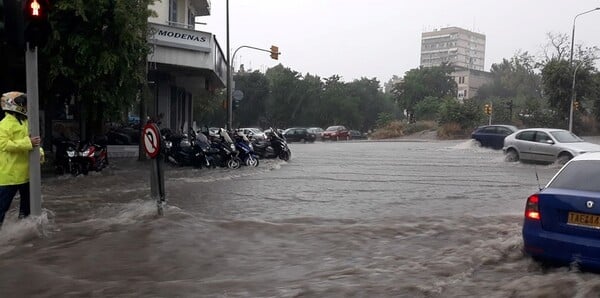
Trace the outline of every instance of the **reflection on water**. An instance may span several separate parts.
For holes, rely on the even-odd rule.
[[[0,234],[0,266],[8,269],[0,271],[0,293],[10,296],[247,297],[338,297],[357,296],[422,297],[509,296],[540,297],[587,296],[598,292],[600,285],[595,275],[578,273],[564,268],[545,269],[522,254],[520,230],[525,197],[537,190],[536,171],[544,185],[558,169],[554,167],[503,162],[502,152],[478,147],[470,141],[438,141],[434,142],[373,142],[293,144],[294,159],[288,163],[275,160],[262,161],[258,168],[200,170],[185,168],[169,168],[166,175],[168,207],[164,217],[158,217],[149,193],[147,163],[117,161],[109,171],[73,179],[69,177],[48,178],[43,181],[44,217],[19,221],[12,212]]]

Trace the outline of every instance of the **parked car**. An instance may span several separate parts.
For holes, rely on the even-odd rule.
[[[322,140],[322,135],[324,131],[322,128],[318,127],[310,127],[309,126],[308,131],[315,134],[316,138],[318,141]]]
[[[287,142],[299,142],[304,143],[309,142],[313,143],[316,139],[316,135],[308,130],[308,128],[297,127],[295,128],[290,128],[286,130],[283,134]]]
[[[519,160],[551,163],[556,162],[563,164],[575,156],[588,152],[600,152],[600,145],[586,142],[571,132],[562,129],[540,128],[520,130],[508,136],[504,140],[503,150],[507,161],[519,161]]]
[[[537,260],[558,265],[568,265],[575,263],[582,269],[600,270],[600,153],[596,152],[577,156],[563,166],[544,188],[538,192],[528,197],[526,204],[522,232],[525,253]]]
[[[257,128],[240,128],[245,135],[250,138],[253,138],[257,140],[261,141],[266,139],[266,135],[261,129]]]
[[[339,126],[329,126],[323,133],[322,137],[324,141],[327,140],[337,140],[335,141],[344,140],[350,140],[351,138],[349,131],[345,126],[337,125]]]
[[[504,144],[504,138],[509,135],[519,130],[517,127],[510,125],[487,125],[485,126],[481,126],[475,129],[471,134],[471,138],[478,142],[482,147],[489,147],[495,149],[502,149]]]
[[[351,140],[352,139],[365,139],[367,138],[366,135],[357,130],[350,130],[349,132]]]

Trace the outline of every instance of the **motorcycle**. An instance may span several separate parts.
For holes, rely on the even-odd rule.
[[[263,141],[258,140],[254,140],[253,147],[257,154],[262,158],[278,158],[285,161],[289,161],[291,158],[291,152],[285,139],[277,130],[272,128],[267,131],[267,140]]]
[[[86,175],[91,171],[99,172],[103,169],[109,165],[107,148],[106,144],[100,144],[100,142],[94,142],[91,141],[87,142],[81,143],[76,156],[74,160],[76,174],[71,173],[75,176],[80,173]]]
[[[78,142],[63,137],[61,138],[54,139],[54,144],[56,148],[54,164],[55,168],[56,174],[61,175],[68,173],[73,174],[71,175],[76,176],[80,173],[80,168],[75,160],[78,155]]]
[[[259,162],[258,155],[254,151],[252,144],[246,135],[242,130],[237,130],[235,134],[235,143],[236,147],[240,153],[239,156],[245,165],[255,167],[259,166]]]
[[[239,156],[239,152],[236,148],[235,144],[229,135],[229,133],[222,128],[220,128],[216,136],[213,137],[212,147],[219,150],[218,161],[220,166],[235,169],[240,168],[242,161]]]
[[[197,153],[188,134],[172,134],[169,129],[164,129],[160,131],[164,141],[164,152],[166,161],[177,166],[190,166],[201,167],[203,163],[198,163],[196,156]]]

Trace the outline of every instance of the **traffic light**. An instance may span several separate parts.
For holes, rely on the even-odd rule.
[[[48,19],[49,8],[50,9],[48,0],[25,0],[23,5],[24,15],[24,41],[29,44],[30,49],[36,46],[44,46],[50,33],[50,25]]]
[[[279,60],[278,59],[279,54],[280,54],[277,46],[272,45],[270,49],[271,52],[270,57],[275,60]]]
[[[578,101],[574,101],[573,106],[575,110],[579,110],[580,105]]]
[[[484,107],[484,113],[488,115],[491,115],[492,113],[492,108],[491,104],[485,104]]]
[[[237,110],[235,109],[239,108],[240,102],[240,100],[233,100],[232,109],[233,110]]]

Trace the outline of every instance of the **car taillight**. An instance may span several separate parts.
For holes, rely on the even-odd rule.
[[[539,197],[535,194],[530,196],[527,200],[525,212],[525,217],[528,219],[536,220],[540,220],[541,219],[541,215],[539,211],[539,204],[538,206],[539,201]]]

